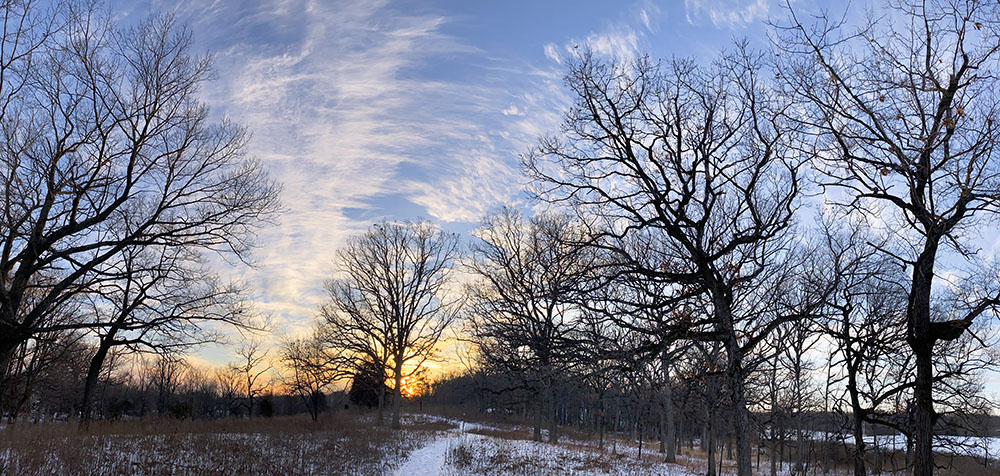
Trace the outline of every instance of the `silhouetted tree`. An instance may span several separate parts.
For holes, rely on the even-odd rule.
[[[570,64],[565,81],[576,97],[567,113],[560,137],[545,137],[524,163],[538,184],[538,195],[549,202],[570,204],[585,215],[599,218],[594,244],[608,251],[612,260],[622,265],[618,273],[629,273],[661,282],[664,294],[702,295],[708,312],[674,325],[685,330],[687,339],[722,341],[726,360],[727,391],[735,409],[738,475],[751,475],[751,431],[744,383],[752,369],[743,359],[775,328],[799,315],[782,313],[772,302],[791,254],[790,232],[799,199],[800,168],[810,157],[797,146],[797,124],[785,118],[787,103],[765,79],[774,75],[764,69],[762,57],[738,45],[736,51],[703,68],[687,60],[673,60],[659,66],[646,59],[620,64],[603,62],[586,52]],[[655,241],[657,254],[635,256],[634,236]]]
[[[129,28],[116,28],[95,2],[39,2],[16,0],[4,4],[4,32],[0,44],[0,177],[2,212],[0,219],[0,370],[4,377],[11,368],[14,349],[41,333],[60,329],[101,327],[92,320],[54,323],[45,318],[97,289],[108,278],[109,268],[124,249],[136,246],[179,246],[230,253],[244,259],[253,247],[254,231],[271,220],[278,208],[278,188],[258,163],[245,157],[246,130],[228,121],[213,123],[199,95],[199,86],[209,77],[210,58],[192,55],[190,33],[169,17],[152,17]]]
[[[393,381],[393,404],[392,427],[399,429],[403,379],[419,371],[425,362],[437,352],[437,346],[443,332],[458,315],[459,307],[457,300],[448,296],[448,285],[458,244],[457,236],[443,233],[428,222],[402,223],[383,222],[373,226],[368,232],[353,238],[337,254],[337,265],[342,276],[326,283],[330,301],[321,307],[328,342],[334,351],[355,362],[368,361],[382,368],[384,373],[390,373]]]
[[[877,214],[895,240],[908,245],[891,256],[911,272],[907,286],[906,339],[916,362],[914,393],[915,476],[931,476],[935,470],[932,442],[937,414],[934,408],[934,358],[943,343],[959,338],[981,314],[990,313],[1000,301],[993,269],[976,266],[963,273],[968,291],[961,301],[962,312],[952,312],[945,321],[936,319],[932,310],[935,283],[940,287],[941,277],[934,272],[940,258],[946,254],[976,265],[975,247],[967,242],[968,230],[994,216],[1000,204],[1000,170],[995,147],[1000,135],[1000,81],[995,73],[1000,55],[1000,4],[993,1],[903,1],[889,2],[889,12],[883,16],[870,15],[865,22],[850,30],[841,22],[822,15],[808,25],[794,11],[788,24],[778,29],[784,54],[781,76],[799,104],[792,118],[819,136],[818,170],[833,202],[860,214]]]

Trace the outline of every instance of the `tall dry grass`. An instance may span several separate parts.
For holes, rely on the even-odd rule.
[[[0,476],[51,475],[55,476],[186,475],[264,475],[381,475],[391,473],[410,451],[438,432],[448,429],[451,425],[430,419],[409,418],[402,431],[394,432],[385,427],[377,427],[369,416],[338,414],[313,422],[307,417],[293,417],[245,420],[181,421],[169,419],[94,423],[85,431],[73,423],[14,424],[0,430]]]

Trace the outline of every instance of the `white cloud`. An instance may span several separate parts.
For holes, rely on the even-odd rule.
[[[266,246],[258,252],[259,270],[232,270],[256,286],[259,307],[275,316],[281,328],[305,330],[314,318],[317,304],[323,299],[322,282],[331,276],[333,255],[347,237],[362,231],[383,214],[393,219],[394,208],[379,208],[386,197],[424,209],[429,217],[441,221],[475,221],[492,206],[515,198],[521,189],[517,155],[532,145],[541,131],[548,131],[558,123],[562,95],[547,94],[558,76],[494,59],[440,31],[449,19],[437,15],[411,13],[386,2],[275,0],[260,3],[222,0],[209,4],[190,2],[176,7],[178,18],[191,23],[198,46],[214,51],[217,79],[202,92],[214,111],[247,125],[254,133],[249,153],[259,157],[284,186],[283,201],[287,209],[278,227],[266,231],[260,240]],[[450,63],[488,69],[490,75],[473,75],[477,81],[460,80],[427,67],[443,56],[478,60]]]
[[[558,48],[554,43],[546,43],[544,47],[545,56],[550,59],[560,64],[562,63],[562,59],[559,53]]]
[[[770,11],[771,2],[767,0],[684,0],[684,3],[688,22],[693,23],[705,17],[717,28],[734,28],[766,18]]]
[[[648,32],[655,33],[657,29],[657,24],[662,14],[660,7],[655,3],[649,0],[640,3],[637,15],[642,24]]]
[[[524,114],[515,104],[511,104],[511,105],[501,111],[503,115],[508,116],[523,116]]]
[[[639,52],[639,35],[630,27],[624,27],[603,32],[595,33],[588,36],[585,41],[586,45],[596,53],[613,58],[629,60],[636,58]]]

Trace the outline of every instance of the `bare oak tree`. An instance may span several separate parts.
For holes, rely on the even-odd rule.
[[[1000,168],[995,147],[1000,134],[1000,82],[996,72],[1000,61],[1000,6],[994,1],[892,1],[885,16],[871,15],[855,29],[822,15],[813,23],[803,22],[794,11],[788,24],[779,28],[779,44],[784,50],[781,75],[801,106],[795,116],[820,138],[822,180],[836,202],[858,213],[877,213],[905,248],[892,256],[910,270],[906,316],[906,341],[912,350],[916,364],[914,428],[916,437],[914,476],[930,476],[934,470],[932,442],[937,415],[934,408],[934,357],[944,342],[959,338],[980,315],[991,313],[1000,300],[994,289],[980,288],[967,295],[966,313],[941,321],[932,318],[932,298],[941,281],[934,268],[944,256],[974,262],[975,247],[968,241],[968,230],[996,213],[1000,204]],[[981,269],[969,271],[980,284],[996,278],[978,273]]]
[[[101,280],[88,298],[87,310],[98,340],[97,348],[91,359],[83,394],[81,418],[85,425],[90,418],[92,399],[99,375],[109,351],[118,346],[137,352],[177,352],[202,343],[220,341],[221,337],[214,326],[220,324],[245,329],[256,329],[262,325],[256,321],[252,308],[242,299],[243,289],[235,284],[224,284],[200,262],[198,253],[184,247],[147,245],[142,247],[128,247],[103,267]]]
[[[799,169],[806,160],[794,146],[797,132],[784,117],[784,104],[766,81],[761,57],[738,46],[736,51],[706,68],[685,60],[674,60],[660,66],[644,59],[624,64],[608,64],[585,52],[571,66],[565,78],[577,101],[566,115],[561,137],[543,138],[539,147],[525,159],[525,165],[540,185],[539,195],[547,201],[571,204],[583,212],[604,219],[594,241],[608,250],[627,272],[694,289],[679,291],[705,297],[709,312],[675,326],[688,330],[687,338],[723,342],[726,362],[725,376],[735,414],[738,475],[751,475],[751,431],[744,382],[751,370],[743,361],[770,331],[795,316],[770,312],[762,282],[778,279],[777,265],[786,261],[790,228],[799,198]],[[640,233],[651,236],[664,252],[654,257],[631,255],[629,246],[616,244]]]
[[[341,277],[329,281],[326,287],[331,300],[320,308],[329,342],[335,352],[341,352],[359,365],[365,361],[372,362],[393,380],[392,427],[399,429],[403,379],[418,372],[435,353],[444,330],[455,320],[459,311],[459,301],[449,295],[449,281],[458,247],[457,236],[442,232],[429,223],[424,221],[412,223],[378,222],[367,232],[350,240],[337,254],[337,264]]]
[[[258,340],[251,339],[237,349],[237,359],[229,365],[233,375],[237,377],[238,386],[242,398],[246,398],[243,405],[247,412],[248,419],[253,417],[254,403],[257,398],[264,394],[265,388],[264,375],[273,368],[267,357],[269,351],[262,348],[262,343]]]
[[[28,0],[5,2],[0,53],[0,234],[0,373],[9,370],[13,350],[47,328],[45,316],[89,293],[104,279],[103,268],[126,248],[137,246],[184,246],[230,253],[242,259],[253,246],[254,231],[272,218],[278,207],[278,188],[258,163],[245,157],[246,130],[228,121],[214,124],[199,97],[199,86],[210,76],[210,58],[191,54],[191,34],[169,17],[153,17],[130,28],[117,29],[93,2],[56,2],[46,5]],[[80,327],[93,327],[98,324],[84,320]]]
[[[327,346],[321,329],[315,329],[312,334],[301,338],[289,340],[283,343],[280,350],[281,362],[289,374],[286,380],[286,391],[290,394],[299,396],[305,404],[313,420],[317,422],[328,388],[334,383],[350,376],[351,367],[345,364],[337,349],[332,349]]]
[[[535,409],[534,440],[540,440],[543,417],[549,422],[549,442],[557,441],[555,403],[558,384],[580,360],[580,309],[575,304],[596,263],[594,250],[578,246],[585,239],[585,229],[575,224],[570,216],[544,215],[526,218],[516,209],[503,208],[483,219],[472,245],[468,268],[477,279],[466,288],[469,296],[468,331],[478,347],[481,358],[488,368],[509,374],[534,395]]]

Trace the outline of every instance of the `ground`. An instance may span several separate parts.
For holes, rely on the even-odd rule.
[[[376,425],[371,414],[343,413],[324,415],[318,423],[301,416],[246,420],[181,421],[169,419],[94,423],[89,429],[82,429],[74,422],[20,423],[0,427],[0,476],[148,476],[244,476],[296,475],[311,476],[355,475],[374,476],[534,476],[538,475],[609,476],[656,475],[689,476],[706,474],[705,454],[684,446],[676,464],[665,463],[654,442],[646,442],[640,455],[638,443],[621,437],[608,439],[603,448],[599,448],[595,437],[567,429],[558,444],[531,441],[529,427],[498,423],[485,424],[428,415],[405,415],[400,432]],[[948,474],[977,475],[996,474],[973,459],[966,458]],[[968,441],[970,448],[980,447],[992,456],[996,441]],[[754,470],[757,475],[769,474],[766,459]],[[725,461],[720,474],[733,474],[732,461]],[[842,471],[825,474],[835,476],[850,474],[846,465]],[[892,447],[892,442],[880,439],[880,447]],[[786,466],[778,474],[790,474]]]

